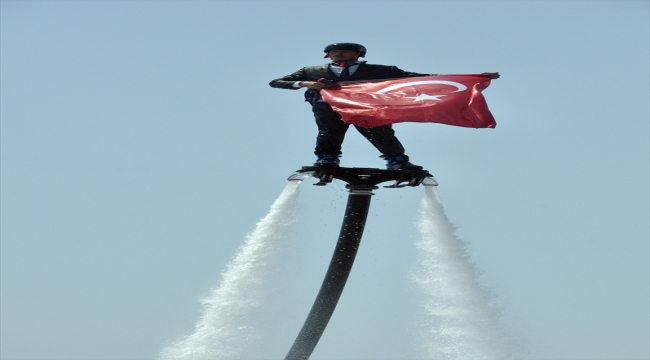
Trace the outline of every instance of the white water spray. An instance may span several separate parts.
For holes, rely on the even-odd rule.
[[[422,270],[413,277],[426,294],[425,310],[429,317],[423,336],[431,357],[436,359],[453,360],[469,359],[478,360],[484,359],[505,360],[515,358],[515,344],[500,326],[501,311],[490,304],[492,297],[489,290],[479,283],[479,274],[466,250],[466,244],[454,234],[456,229],[447,217],[435,187],[425,187],[425,194],[421,203],[421,218],[418,224],[422,239],[417,243]]]
[[[222,274],[222,279],[219,287],[212,290],[209,296],[201,300],[204,307],[202,315],[195,328],[195,332],[163,350],[160,357],[164,360],[195,360],[238,359],[244,346],[256,337],[256,332],[252,324],[247,324],[243,320],[263,302],[265,294],[261,287],[262,280],[272,269],[269,258],[282,244],[287,226],[291,223],[301,181],[289,181],[277,200],[272,205],[268,214],[258,222],[255,228],[246,238],[245,242]]]

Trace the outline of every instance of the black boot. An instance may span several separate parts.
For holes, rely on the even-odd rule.
[[[314,166],[334,167],[338,167],[340,162],[339,157],[339,155],[323,154],[319,154],[321,155],[317,155],[317,160],[314,164]]]
[[[421,166],[415,165],[409,162],[409,156],[403,154],[394,156],[381,155],[387,162],[386,166],[388,170],[421,170],[424,168]]]

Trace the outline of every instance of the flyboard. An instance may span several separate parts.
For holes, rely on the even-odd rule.
[[[349,191],[348,201],[338,241],[331,261],[320,290],[303,326],[284,360],[307,360],[312,353],[323,333],[335,309],[350,274],[363,233],[368,213],[372,191],[378,189],[378,184],[393,181],[392,185],[383,186],[387,188],[399,188],[409,186],[437,186],[438,184],[431,174],[425,170],[387,170],[371,168],[349,168],[334,166],[304,166],[287,179],[299,181],[309,177],[315,177],[320,181],[313,185],[324,186],[336,179],[347,183],[346,187]]]

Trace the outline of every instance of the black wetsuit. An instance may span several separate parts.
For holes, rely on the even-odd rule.
[[[394,66],[376,65],[360,62],[357,69],[353,74],[346,76],[344,70],[341,78],[330,69],[331,64],[327,64],[303,68],[289,75],[270,81],[270,87],[298,90],[294,85],[295,81],[315,81],[322,79],[333,81],[352,81],[386,79],[422,76],[428,75],[404,71]],[[319,157],[326,154],[335,155],[341,154],[341,146],[350,124],[341,121],[341,116],[332,109],[330,105],[323,101],[318,90],[307,90],[305,94],[306,101],[311,104],[318,129],[318,134],[314,153]],[[391,125],[387,125],[370,128],[365,128],[355,125],[356,129],[367,139],[385,156],[389,157],[404,155],[404,148],[395,135]]]

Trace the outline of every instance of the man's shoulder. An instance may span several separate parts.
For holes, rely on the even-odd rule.
[[[303,68],[304,71],[318,71],[327,70],[329,64],[321,64],[323,65],[308,66]]]
[[[299,72],[300,74],[310,80],[314,80],[320,78],[328,78],[329,74],[328,64],[324,64],[322,65],[311,66],[303,67]]]

